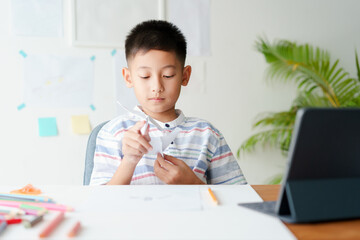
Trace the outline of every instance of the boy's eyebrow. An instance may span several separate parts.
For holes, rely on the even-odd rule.
[[[176,68],[176,66],[172,65],[167,65],[163,67],[162,68],[162,69],[169,68],[177,69]],[[145,66],[141,66],[136,69],[148,69],[151,67]]]
[[[175,68],[173,69],[177,68],[173,65],[167,65],[163,67],[162,68],[162,69],[167,68]]]

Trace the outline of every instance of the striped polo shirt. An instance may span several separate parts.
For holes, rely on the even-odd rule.
[[[170,132],[179,126],[180,131],[172,142],[164,151],[164,153],[184,161],[203,182],[209,184],[245,184],[247,183],[234,155],[233,155],[222,134],[208,122],[197,118],[189,117],[185,117],[181,110],[175,110],[178,116],[174,121],[163,123],[154,119],[166,132]],[[102,127],[97,137],[94,159],[94,166],[91,178],[90,185],[97,185],[106,184],[113,176],[121,162],[123,156],[122,151],[122,141],[124,133],[139,121],[145,120],[136,115],[129,113],[120,116],[110,121]],[[145,154],[139,162],[136,167],[130,184],[165,184],[154,174],[154,162],[157,156],[155,155]],[[151,138],[162,136],[163,133],[153,124],[149,123],[150,127],[149,134]],[[135,108],[140,111],[138,107]]]

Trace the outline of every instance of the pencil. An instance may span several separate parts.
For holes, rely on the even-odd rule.
[[[76,235],[79,230],[81,226],[80,221],[77,221],[73,227],[71,229],[67,235],[68,237],[72,237],[76,236]]]
[[[22,222],[22,219],[20,218],[12,218],[14,219],[10,219],[6,220],[6,221],[8,225],[11,224],[17,224]]]
[[[23,225],[27,228],[33,227],[34,225],[43,220],[43,215],[38,215],[40,216],[37,216],[33,218],[30,220],[25,220],[23,221]]]
[[[45,208],[49,210],[64,211],[73,211],[73,209],[72,208],[65,205],[56,204],[52,203],[31,203],[25,202],[26,205],[36,206]],[[15,207],[19,208],[24,202],[10,201],[4,200],[0,200],[0,206],[4,206]]]
[[[211,189],[212,188],[208,188],[208,191],[212,199],[217,206],[219,203],[216,197]]]
[[[22,210],[17,207],[5,206],[0,206],[0,212],[3,213],[7,214],[11,213],[17,215],[24,215],[25,213],[26,212]]]
[[[48,236],[60,223],[63,220],[64,216],[64,212],[59,212],[59,213],[44,229],[40,232],[39,236],[40,238],[44,238]]]
[[[5,230],[7,226],[7,222],[5,221],[0,221],[0,234]]]
[[[35,196],[31,195],[13,194],[0,194],[0,199],[5,200],[20,200],[24,201],[39,202],[55,203],[51,198],[44,196]]]
[[[38,210],[24,209],[26,215],[31,215],[38,216],[43,215],[48,212],[47,211],[46,209],[42,210]]]

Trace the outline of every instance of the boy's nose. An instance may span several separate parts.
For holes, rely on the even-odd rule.
[[[155,79],[154,79],[152,88],[152,92],[157,93],[163,92],[164,88],[163,90],[163,86],[161,82],[161,79],[157,78]]]

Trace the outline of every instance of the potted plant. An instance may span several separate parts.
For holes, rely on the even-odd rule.
[[[306,44],[297,45],[297,43],[285,40],[274,41],[272,44],[265,38],[260,38],[255,42],[256,50],[263,54],[267,63],[269,64],[266,74],[268,78],[276,80],[291,81],[297,85],[298,93],[289,110],[281,112],[263,113],[258,116],[253,127],[258,131],[244,141],[237,151],[237,156],[240,157],[241,153],[250,152],[254,150],[257,145],[274,147],[282,150],[283,154],[287,154],[289,147],[293,130],[297,110],[304,107],[360,107],[360,70],[358,56],[355,50],[355,58],[357,70],[357,78],[353,78],[343,68],[339,66],[339,59],[331,61],[330,54],[325,50]],[[271,183],[279,183],[281,178],[277,177]]]

